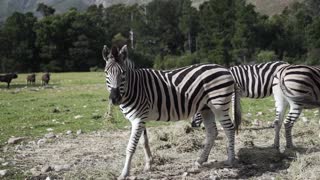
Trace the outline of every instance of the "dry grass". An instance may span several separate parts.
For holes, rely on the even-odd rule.
[[[306,124],[302,122],[298,122],[294,128],[294,141],[297,147],[292,150],[284,150],[284,136],[281,137],[281,142],[282,148],[280,153],[271,148],[273,141],[273,129],[267,128],[263,128],[264,124],[259,127],[245,127],[236,138],[236,151],[239,162],[235,167],[225,167],[222,162],[227,158],[226,151],[226,139],[223,131],[219,130],[219,134],[214,147],[209,158],[209,162],[204,164],[199,172],[192,172],[194,162],[199,154],[205,134],[203,129],[189,129],[189,122],[180,122],[174,123],[168,126],[154,127],[149,128],[149,134],[151,149],[154,159],[154,165],[151,172],[143,172],[144,162],[144,155],[141,145],[138,146],[137,150],[132,162],[131,176],[140,179],[209,179],[215,177],[222,179],[269,179],[273,178],[288,179],[317,179],[320,175],[320,147],[319,134],[320,126],[318,122],[312,121]],[[62,136],[50,143],[39,146],[32,143],[28,143],[23,146],[22,150],[15,150],[15,147],[8,147],[14,151],[14,159],[18,167],[25,172],[28,179],[44,179],[48,176],[58,179],[115,179],[119,174],[124,164],[126,143],[127,144],[130,129],[126,130],[106,131],[94,132],[77,136]],[[40,170],[45,165],[53,166],[66,164],[71,166],[70,170],[57,172],[51,171],[41,174]]]

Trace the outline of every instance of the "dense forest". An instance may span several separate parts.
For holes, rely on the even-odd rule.
[[[146,5],[136,5],[128,6],[120,4],[107,7],[91,5],[85,12],[80,12],[73,8],[62,14],[55,14],[55,9],[44,4],[38,4],[37,11],[43,15],[39,18],[35,17],[33,13],[13,13],[0,27],[0,72],[30,72],[49,71],[53,72],[70,71],[95,71],[103,68],[104,63],[101,57],[101,51],[104,44],[110,46],[115,45],[120,46],[127,43],[130,48],[130,58],[141,67],[153,67],[159,69],[168,69],[196,63],[208,62],[221,64],[227,66],[237,64],[275,60],[282,60],[292,63],[319,64],[320,50],[320,0],[306,0],[302,3],[294,3],[281,13],[270,17],[257,13],[253,5],[247,4],[245,0],[210,0],[200,5],[198,9],[193,7],[190,0],[155,0]]]

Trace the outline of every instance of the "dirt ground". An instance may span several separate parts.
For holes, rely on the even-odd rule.
[[[266,125],[242,127],[242,129],[236,137],[236,152],[238,163],[233,167],[225,167],[222,162],[227,159],[226,144],[226,136],[219,126],[219,134],[208,160],[199,171],[193,171],[193,165],[201,150],[205,134],[203,128],[191,129],[188,121],[181,121],[167,126],[148,128],[150,144],[154,159],[152,171],[143,173],[144,161],[143,147],[139,144],[133,159],[130,179],[161,179],[165,180],[178,179],[196,180],[201,179],[320,179],[320,122],[315,120],[305,123],[301,121],[295,124],[293,137],[296,148],[289,150],[284,149],[284,138],[282,130],[281,145],[281,151],[277,152],[272,147],[274,131]],[[13,146],[8,146],[8,150],[14,151],[13,159],[15,166],[25,172],[27,179],[61,179],[115,179],[120,173],[124,164],[126,147],[130,131],[129,127],[127,130],[105,131],[68,135],[61,135],[46,142],[32,141]]]

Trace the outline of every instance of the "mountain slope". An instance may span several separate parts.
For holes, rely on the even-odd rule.
[[[64,12],[70,8],[74,7],[81,11],[86,9],[89,6],[94,4],[98,5],[102,3],[104,7],[108,7],[112,5],[121,3],[126,4],[136,4],[134,3],[142,4],[146,4],[152,0],[0,0],[0,21],[3,21],[6,17],[11,15],[12,13],[16,11],[24,13],[29,12],[35,12],[37,7],[38,3],[43,3],[53,7],[56,11],[56,13],[60,13]],[[256,6],[256,10],[264,14],[271,15],[279,13],[286,7],[290,4],[296,1],[303,1],[301,0],[247,0],[248,2],[253,4]],[[195,7],[197,7],[202,3],[208,0],[192,0]]]

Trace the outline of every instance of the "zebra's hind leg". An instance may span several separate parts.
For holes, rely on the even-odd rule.
[[[292,128],[296,120],[297,120],[300,115],[302,111],[302,107],[294,103],[290,103],[290,109],[287,117],[284,123],[285,128],[286,146],[288,148],[293,148],[292,135]]]
[[[150,148],[147,134],[147,130],[145,129],[143,132],[143,136],[142,140],[143,140],[142,142],[145,155],[146,165],[145,163],[144,171],[149,171],[151,168],[152,161],[153,161],[151,152]]]
[[[143,122],[138,119],[131,121],[132,126],[130,138],[127,146],[126,153],[126,158],[124,167],[121,174],[118,178],[118,180],[122,180],[126,178],[129,174],[132,157],[135,151],[139,140],[142,133],[145,129],[145,122]]]
[[[228,158],[225,164],[228,165],[232,166],[236,162],[235,155],[235,127],[229,116],[228,111],[229,113],[228,108],[227,110],[223,110],[218,113],[216,112],[215,111],[216,119],[219,120],[219,121],[223,128],[226,134],[228,141],[228,146],[227,150],[228,154]]]
[[[203,125],[204,123],[206,133],[205,146],[196,162],[196,166],[200,167],[204,162],[207,162],[208,158],[216,136],[215,135],[217,131],[216,128],[215,120],[215,116],[211,110],[204,110],[200,112],[203,119]]]
[[[285,112],[288,105],[288,103],[284,97],[280,89],[274,89],[274,95],[276,111],[276,117],[274,122],[274,126],[275,134],[273,147],[277,149],[279,149],[280,145],[280,131],[284,117]]]

